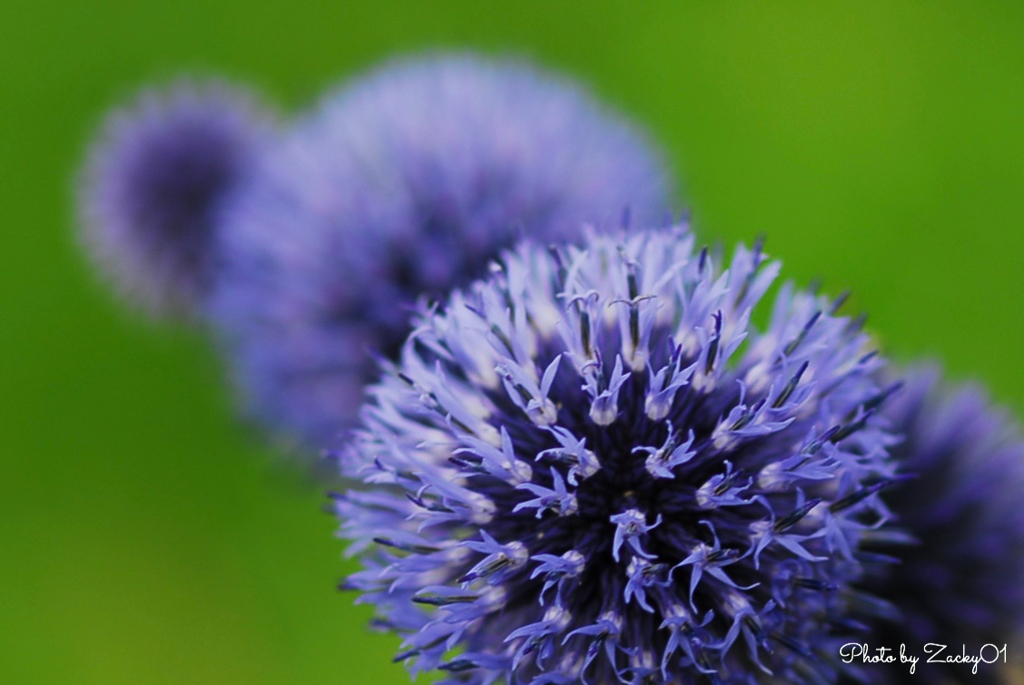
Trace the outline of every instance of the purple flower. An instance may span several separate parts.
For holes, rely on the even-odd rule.
[[[253,416],[319,447],[332,441],[341,429],[354,424],[365,383],[376,377],[374,354],[393,358],[407,334],[413,304],[420,296],[436,297],[485,274],[486,263],[522,233],[546,242],[576,238],[584,220],[600,226],[618,226],[624,209],[643,221],[661,220],[668,209],[666,176],[659,156],[636,129],[598,104],[578,85],[515,61],[489,60],[468,55],[444,55],[391,62],[327,97],[264,154],[245,188],[231,199],[221,236],[222,262],[208,315],[221,334],[240,392]]]
[[[1024,624],[1024,476],[1024,444],[1019,427],[1003,409],[993,406],[982,388],[972,385],[956,386],[942,381],[938,366],[919,366],[908,371],[906,387],[889,402],[883,411],[895,431],[906,437],[890,450],[901,468],[912,477],[882,494],[900,526],[916,539],[916,545],[885,544],[886,538],[878,540],[878,551],[899,556],[901,563],[890,567],[887,574],[869,578],[865,589],[896,604],[902,614],[899,621],[878,623],[873,643],[896,648],[902,643],[919,655],[926,642],[950,645],[946,655],[963,651],[976,656],[986,643],[1000,647],[1019,638]],[[975,676],[970,667],[928,665],[932,679],[995,681],[997,667],[983,665]],[[905,667],[886,673],[892,681],[912,680]],[[985,658],[994,659],[995,650],[989,647]],[[888,542],[901,543],[899,536]]]
[[[363,412],[363,426],[340,456],[344,473],[364,480],[366,487],[336,496],[336,510],[365,567],[345,583],[378,608],[379,622],[405,636],[405,650],[395,660],[409,660],[416,671],[441,669],[452,683],[555,683],[824,682],[840,676],[839,645],[860,637],[862,624],[892,607],[852,585],[886,562],[861,553],[862,541],[888,534],[889,515],[877,492],[895,476],[886,448],[892,440],[875,412],[887,393],[875,380],[881,365],[857,323],[835,315],[837,303],[783,284],[769,315],[758,304],[779,270],[756,249],[738,248],[725,271],[706,250],[694,255],[692,234],[679,228],[614,238],[589,235],[582,246],[545,251],[529,241],[498,259],[489,278],[454,294],[442,306],[422,311],[396,365],[390,365]],[[768,320],[762,332],[752,320]]]
[[[257,148],[269,135],[269,116],[263,113],[250,94],[227,84],[181,81],[163,90],[146,90],[129,106],[111,114],[83,169],[79,199],[83,242],[100,270],[128,300],[155,316],[195,316],[216,277],[213,245],[222,201],[252,167]]]

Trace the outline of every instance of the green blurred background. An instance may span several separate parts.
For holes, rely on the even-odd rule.
[[[820,276],[833,294],[848,287],[887,351],[896,357],[938,354],[955,376],[982,378],[1000,401],[1024,410],[1024,256],[1024,8],[977,2],[740,3],[580,5],[560,2],[412,3],[269,2],[189,0],[166,3],[4,0],[0,13],[0,503],[0,680],[18,683],[405,683],[408,676],[389,661],[398,641],[363,629],[369,611],[333,588],[348,566],[318,490],[236,424],[215,357],[199,335],[148,325],[121,310],[91,275],[72,238],[71,186],[82,151],[104,111],[144,83],[165,80],[181,72],[222,74],[253,84],[286,107],[301,107],[330,85],[393,54],[428,47],[467,47],[524,54],[581,78],[606,99],[645,124],[666,147],[704,237],[732,242],[762,234],[798,283]]]

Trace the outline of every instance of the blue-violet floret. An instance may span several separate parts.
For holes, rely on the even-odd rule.
[[[890,391],[876,381],[882,363],[856,321],[835,314],[838,302],[782,284],[770,313],[757,306],[780,269],[756,248],[739,247],[725,270],[707,250],[695,252],[691,232],[677,229],[588,238],[581,246],[546,250],[527,241],[495,262],[488,277],[419,315],[397,363],[389,367],[363,412],[363,426],[341,456],[342,470],[366,484],[334,498],[343,529],[365,566],[343,584],[377,607],[377,623],[405,636],[404,651],[395,659],[412,661],[415,670],[442,670],[450,683],[542,684],[832,682],[848,667],[839,661],[839,645],[859,637],[866,622],[893,611],[888,603],[853,586],[887,560],[861,551],[869,540],[889,535],[889,513],[878,492],[896,477],[886,449],[892,440],[876,413]]]

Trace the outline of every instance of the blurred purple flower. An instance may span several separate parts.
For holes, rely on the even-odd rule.
[[[613,237],[589,236],[582,247],[544,251],[529,241],[498,259],[489,279],[453,294],[443,307],[422,311],[396,365],[389,367],[363,414],[364,425],[340,456],[345,475],[363,479],[367,487],[335,496],[343,532],[365,565],[344,584],[378,609],[377,624],[405,635],[405,651],[395,659],[412,661],[415,671],[441,669],[452,683],[544,683],[833,682],[843,670],[838,646],[861,636],[863,622],[893,610],[886,602],[851,586],[885,560],[861,554],[861,542],[888,534],[888,514],[877,493],[894,475],[886,448],[891,440],[875,413],[889,393],[875,382],[880,364],[856,322],[835,316],[836,302],[782,285],[764,333],[750,323],[756,307],[779,270],[759,252],[740,247],[724,272],[706,250],[695,256],[687,229]]]
[[[163,90],[145,90],[132,104],[111,114],[84,167],[80,185],[79,208],[85,246],[99,268],[128,301],[156,316],[195,316],[215,277],[214,240],[222,201],[252,167],[258,147],[269,135],[269,116],[262,111],[249,93],[225,83],[180,81]]]
[[[883,493],[899,524],[918,540],[912,547],[879,547],[879,551],[900,556],[901,563],[890,567],[885,575],[868,579],[866,589],[898,606],[903,617],[899,621],[878,623],[874,642],[895,647],[902,643],[918,653],[927,642],[951,645],[948,654],[961,652],[961,646],[975,656],[985,643],[1001,646],[1020,638],[1024,620],[1024,444],[1019,427],[1003,409],[993,406],[984,390],[974,385],[955,386],[942,381],[938,366],[918,366],[907,373],[907,386],[889,402],[883,412],[896,433],[904,434],[904,440],[890,450],[902,470],[914,477]],[[997,669],[992,665],[973,674],[970,665],[928,666],[928,673],[951,681],[996,682]],[[905,666],[886,673],[891,682],[914,681]],[[987,659],[995,656],[993,648],[988,648]]]
[[[604,227],[617,224],[627,207],[638,220],[662,220],[669,207],[666,175],[660,157],[636,129],[592,100],[580,86],[517,61],[490,60],[468,55],[441,55],[391,62],[328,97],[262,156],[257,171],[232,199],[221,236],[222,261],[208,316],[221,333],[241,396],[257,419],[318,447],[333,441],[340,429],[354,424],[365,384],[377,375],[371,352],[393,358],[406,334],[413,304],[421,296],[439,296],[482,275],[489,260],[522,233],[544,242],[575,238],[585,220]]]

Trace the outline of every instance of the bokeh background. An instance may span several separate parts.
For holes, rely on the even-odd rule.
[[[286,108],[300,108],[327,88],[391,55],[425,48],[456,47],[523,54],[575,76],[647,127],[665,147],[702,235],[728,244],[766,234],[770,253],[783,258],[788,276],[803,284],[820,275],[828,291],[854,290],[850,311],[865,310],[883,348],[897,358],[938,355],[956,377],[977,377],[1019,414],[1024,406],[1024,4],[965,1],[821,3],[579,4],[541,1],[441,3],[187,0],[166,3],[102,0],[4,0],[0,9],[0,675],[6,683],[406,683],[405,670],[389,662],[398,640],[364,630],[369,611],[333,588],[349,567],[318,488],[235,421],[216,358],[200,334],[146,324],[120,309],[93,277],[73,240],[72,179],[86,143],[105,110],[145,83],[165,81],[180,73],[216,73],[253,84]]]

